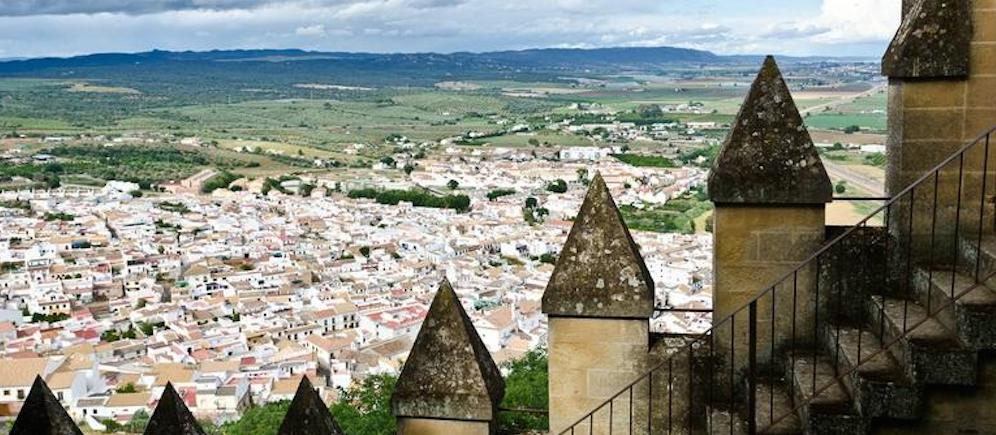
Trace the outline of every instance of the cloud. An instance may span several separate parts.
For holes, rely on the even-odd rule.
[[[901,14],[901,0],[822,0],[819,14],[816,18],[799,20],[775,26],[760,36],[774,38],[808,38],[811,42],[823,44],[836,44],[874,42],[881,42],[890,40],[899,25]]]
[[[788,39],[805,38],[823,34],[832,30],[830,27],[822,26],[811,23],[781,23],[771,27],[759,35],[761,38],[784,39]]]
[[[7,56],[70,55],[97,52],[145,51],[150,49],[197,50],[243,48],[298,48],[333,51],[414,52],[490,51],[542,47],[584,47],[668,45],[710,50],[719,53],[757,53],[874,55],[881,52],[898,23],[898,0],[750,0],[697,0],[693,3],[676,0],[191,0],[0,0],[0,40]]]
[[[205,10],[221,11],[225,10],[254,9],[274,5],[301,5],[313,7],[327,7],[360,3],[367,3],[361,0],[11,0],[1,0],[0,5],[0,16],[24,16],[114,13],[132,15],[141,15],[172,11]],[[391,3],[402,4],[412,8],[427,9],[456,6],[467,0],[389,0],[387,1],[372,1],[368,3]]]
[[[318,37],[325,36],[326,33],[325,26],[321,24],[315,24],[315,25],[299,27],[295,30],[295,34],[299,36],[309,36]]]

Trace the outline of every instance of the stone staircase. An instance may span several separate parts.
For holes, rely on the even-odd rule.
[[[924,396],[932,388],[956,387],[973,388],[978,378],[980,353],[996,348],[996,279],[975,283],[976,263],[981,277],[991,277],[996,270],[996,237],[986,236],[981,240],[963,239],[957,268],[950,266],[916,266],[907,288],[869,288],[860,295],[844,294],[845,298],[857,298],[838,306],[858,306],[858,311],[830,313],[821,324],[818,344],[786,349],[776,353],[777,363],[761,370],[755,391],[757,432],[774,434],[847,434],[872,433],[892,424],[913,424],[925,416]],[[748,433],[746,411],[742,406],[731,412],[728,405],[715,405],[709,409],[710,420],[706,425],[711,433]],[[734,402],[748,403],[746,385]]]

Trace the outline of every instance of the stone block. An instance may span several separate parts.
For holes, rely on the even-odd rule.
[[[716,348],[728,356],[731,347],[736,357],[726,362],[739,368],[744,366],[747,354],[748,310],[742,308],[756,296],[775,284],[777,290],[768,293],[758,301],[758,355],[764,359],[771,348],[773,331],[776,348],[791,336],[793,316],[780,316],[775,313],[794,304],[799,315],[795,317],[797,337],[801,331],[811,329],[813,310],[804,307],[811,306],[815,276],[811,270],[802,270],[796,282],[790,278],[780,282],[775,282],[820,248],[825,236],[825,210],[824,206],[804,207],[766,207],[720,206],[715,210],[714,275],[714,320],[718,321],[734,314],[733,320],[719,325],[716,334]]]
[[[646,368],[650,341],[648,320],[638,319],[605,319],[550,316],[549,321],[549,371],[550,425],[554,431],[563,429],[606,400],[638,377]]]
[[[904,140],[960,140],[962,136],[964,109],[941,109],[937,110],[921,109],[906,109],[903,114],[901,135]]]
[[[902,95],[902,103],[907,109],[916,108],[941,108],[960,107],[964,105],[965,82],[961,80],[937,80],[935,81],[913,82],[905,83],[901,89]]]
[[[494,433],[489,423],[485,422],[464,421],[450,420],[437,420],[417,418],[399,418],[397,424],[397,431],[398,435],[437,435],[441,434],[454,435],[490,435]]]
[[[974,29],[974,34],[973,41],[978,42],[996,42],[996,10],[990,9],[977,10],[974,13],[973,23]]]
[[[966,110],[965,129],[964,127],[965,134],[964,141],[974,140],[991,129],[996,125],[996,107],[989,109],[970,109]]]
[[[996,74],[996,44],[990,44],[974,43],[971,48],[970,59],[970,74],[975,75],[992,75]]]
[[[988,9],[992,10],[996,10],[996,0],[974,0],[973,5],[975,10],[984,10]]]
[[[967,107],[977,109],[996,109],[996,76],[990,77],[983,77],[973,76],[968,82],[968,88]],[[994,14],[993,19],[996,19],[996,14]]]
[[[813,246],[818,246],[822,240],[824,232],[821,228],[812,228],[807,231],[774,231],[757,234],[759,248],[758,252],[759,260],[774,263],[780,262],[796,264],[805,259],[813,253]]]
[[[960,137],[956,139],[930,140],[906,141],[904,147],[900,162],[899,169],[904,172],[910,172],[916,177],[918,177],[927,171],[934,168],[962,146],[962,141]],[[905,188],[908,182],[903,187]]]

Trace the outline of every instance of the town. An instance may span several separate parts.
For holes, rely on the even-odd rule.
[[[707,170],[696,166],[664,168],[631,166],[614,157],[619,149],[588,147],[562,148],[555,161],[519,149],[450,147],[419,161],[419,169],[398,178],[400,162],[389,161],[359,177],[346,180],[324,172],[280,178],[234,179],[206,194],[203,185],[219,175],[211,169],[143,193],[136,182],[110,181],[100,188],[76,185],[0,192],[0,265],[0,348],[0,405],[13,415],[39,373],[75,420],[96,431],[149,414],[168,382],[179,391],[196,417],[217,424],[237,419],[248,406],[291,399],[302,376],[308,376],[329,404],[344,390],[368,375],[399,373],[441,278],[449,278],[493,359],[501,365],[545,345],[547,330],[539,302],[592,176],[600,173],[623,211],[661,206],[702,192]],[[632,231],[656,285],[660,311],[651,324],[659,332],[690,333],[706,331],[710,325],[712,236],[703,227],[687,234]],[[51,164],[56,157],[41,155],[35,164]],[[466,201],[428,201],[423,199],[466,197]],[[383,192],[409,192],[391,200]]]

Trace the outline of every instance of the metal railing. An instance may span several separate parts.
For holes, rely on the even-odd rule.
[[[599,405],[556,433],[757,433],[792,426],[801,431],[804,423],[796,420],[799,413],[850,374],[908,336],[914,330],[993,276],[995,264],[983,264],[982,243],[990,228],[996,230],[995,212],[988,213],[992,172],[989,163],[994,128],[947,157],[855,225],[841,233],[737,309],[713,323],[712,328],[649,369]],[[931,307],[937,270],[951,271],[947,300]],[[842,364],[842,327],[857,334],[857,359]],[[919,303],[916,287],[926,276],[926,298]],[[962,253],[975,248],[974,264],[967,264]],[[970,285],[956,286],[959,273],[970,278]],[[884,228],[869,224],[884,223]]]

